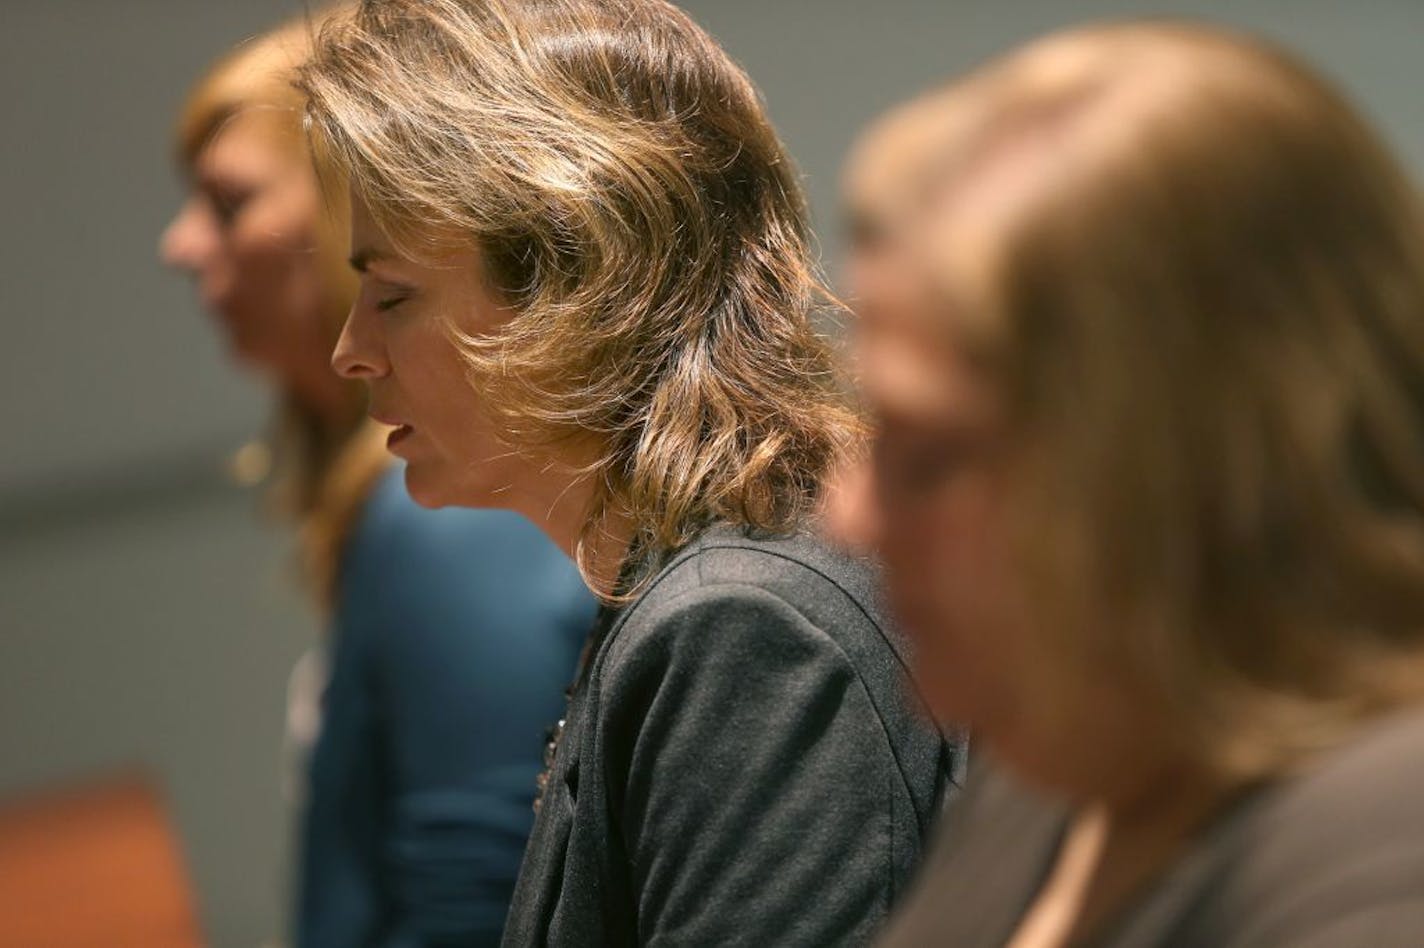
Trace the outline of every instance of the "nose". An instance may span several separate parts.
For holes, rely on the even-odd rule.
[[[849,550],[864,553],[874,552],[880,543],[882,532],[882,519],[874,486],[874,474],[870,461],[864,457],[843,461],[832,473],[828,483],[823,508],[827,534],[830,539]]]
[[[379,319],[374,317],[358,298],[348,315],[331,357],[331,366],[341,378],[367,381],[388,375],[390,369]]]
[[[161,260],[168,266],[193,272],[200,270],[211,257],[218,244],[218,235],[210,211],[201,199],[194,195],[187,198],[161,236],[158,249]]]

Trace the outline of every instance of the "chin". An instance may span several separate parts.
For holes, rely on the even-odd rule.
[[[233,362],[247,370],[265,376],[273,376],[277,374],[273,371],[268,359],[264,358],[264,353],[258,348],[234,336],[228,336],[226,343],[227,355]]]
[[[450,476],[450,469],[447,465],[408,461],[405,470],[405,483],[408,494],[419,505],[427,508],[458,507],[474,509],[508,509],[512,498],[511,492],[488,485],[464,482]]]
[[[972,724],[981,725],[999,716],[1005,709],[1003,703],[1011,710],[1019,697],[1011,682],[1005,682],[984,659],[983,653],[958,647],[942,638],[942,630],[932,630],[929,636],[917,637],[911,632],[913,655],[912,667],[925,701],[934,717],[942,723],[965,726]]]
[[[467,485],[461,488],[457,495],[448,502],[454,505],[475,509],[518,509],[512,504],[513,498],[510,491],[506,490],[484,489]]]
[[[419,464],[407,463],[404,473],[404,479],[407,493],[416,504],[429,509],[434,509],[450,506],[456,503],[439,479],[431,476]]]

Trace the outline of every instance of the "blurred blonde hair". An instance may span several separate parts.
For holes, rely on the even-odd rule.
[[[272,436],[271,498],[279,511],[299,524],[304,574],[320,600],[329,605],[335,593],[341,551],[373,482],[390,461],[383,447],[383,430],[365,419],[366,394],[359,382],[345,383],[349,411],[336,425],[305,406],[290,393],[283,393]],[[192,88],[181,109],[174,134],[179,167],[191,171],[202,151],[238,116],[259,122],[272,147],[301,161],[311,161],[302,126],[303,97],[293,84],[296,69],[310,53],[315,26],[341,9],[339,5],[316,15],[293,20],[250,40],[216,62]],[[335,203],[313,224],[317,237],[315,249],[332,304],[324,320],[333,348],[357,289],[345,257],[348,214],[339,194]]]
[[[1010,419],[1023,560],[1045,632],[1058,638],[1072,675],[1096,667],[1113,688],[1107,654],[1165,698],[1188,746],[1221,771],[1242,779],[1278,772],[1341,740],[1360,719],[1424,696],[1424,223],[1416,189],[1346,100],[1299,62],[1259,41],[1184,23],[1144,22],[1086,28],[1041,41],[914,105],[916,120],[936,123],[935,142],[919,162],[925,265],[947,300],[945,327],[1000,387]]]
[[[326,31],[301,79],[316,148],[370,210],[378,226],[412,259],[438,258],[444,248],[475,245],[482,254],[494,289],[515,306],[515,317],[493,334],[455,338],[470,367],[471,398],[497,415],[512,447],[542,455],[574,443],[596,455],[584,470],[597,491],[577,552],[584,569],[609,516],[632,522],[635,546],[658,553],[678,547],[714,519],[773,530],[789,529],[814,506],[827,468],[857,435],[859,422],[838,396],[830,350],[812,329],[812,310],[828,299],[810,251],[806,209],[797,178],[748,78],[705,33],[674,7],[658,0],[370,0]]]

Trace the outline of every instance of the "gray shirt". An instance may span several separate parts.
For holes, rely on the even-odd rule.
[[[515,894],[504,945],[826,946],[867,943],[901,893],[952,777],[962,766],[962,752],[931,727],[906,681],[905,644],[879,614],[870,564],[834,552],[812,537],[754,538],[724,527],[711,530],[662,567],[637,602],[610,616],[575,691]]]
[[[1099,948],[1419,948],[1424,945],[1424,711],[1413,710],[1367,725],[1354,741],[1316,761],[1306,772],[1257,789],[1226,808],[1175,862],[1141,888],[1136,898],[1083,944]],[[999,948],[1012,936],[1050,873],[1070,815],[1066,807],[1037,794],[991,766],[976,766],[912,895],[882,941],[881,948]]]

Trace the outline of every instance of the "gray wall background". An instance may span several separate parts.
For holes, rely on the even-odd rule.
[[[286,901],[287,822],[278,779],[284,679],[294,658],[318,639],[313,617],[286,571],[291,548],[279,531],[261,521],[255,496],[230,485],[221,472],[228,453],[261,428],[265,401],[257,387],[231,370],[183,280],[162,271],[154,259],[154,242],[179,197],[168,156],[169,122],[188,85],[215,54],[301,7],[291,0],[0,0],[0,322],[0,431],[0,797],[136,763],[159,776],[178,825],[213,945],[254,946],[281,933]],[[685,5],[755,76],[807,180],[829,260],[837,253],[836,170],[857,129],[883,108],[1022,39],[1057,26],[1103,16],[1174,12],[1239,23],[1289,43],[1325,68],[1353,93],[1415,168],[1424,170],[1424,109],[1418,53],[1424,40],[1424,0],[938,0],[692,0]]]

